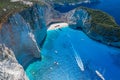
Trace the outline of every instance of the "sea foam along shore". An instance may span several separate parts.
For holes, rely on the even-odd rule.
[[[48,30],[52,30],[64,27],[67,27],[68,25],[68,23],[53,23],[55,24],[51,24],[48,29]]]

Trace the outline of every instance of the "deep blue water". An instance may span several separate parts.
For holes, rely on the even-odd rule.
[[[120,78],[120,49],[115,48],[111,47],[105,45],[92,40],[86,35],[81,31],[70,29],[72,28],[65,27],[67,28],[63,28],[60,30],[56,30],[48,31],[47,33],[47,37],[43,46],[42,51],[41,49],[42,55],[42,61],[37,61],[31,64],[30,65],[26,70],[27,75],[29,76],[30,80],[101,80],[97,75],[95,72],[95,70],[97,70],[104,76],[105,80],[119,80]],[[81,58],[81,63],[83,63],[84,67],[84,71],[81,71],[81,69],[78,65],[76,61],[75,51],[76,53],[77,51],[77,56]],[[74,47],[74,51],[73,49]]]
[[[80,6],[85,6],[90,8],[97,9],[101,10],[109,14],[115,18],[116,22],[120,25],[120,0],[99,0],[101,1],[94,3],[92,3],[88,4],[90,3],[87,4],[83,3],[85,4],[80,4],[72,6],[73,5],[67,5],[67,4],[64,6],[59,5],[55,5],[55,9],[61,12],[66,12]]]

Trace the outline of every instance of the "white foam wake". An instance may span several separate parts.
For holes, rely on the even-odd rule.
[[[105,79],[101,73],[97,70],[95,71],[98,76],[103,80],[105,80]]]
[[[71,41],[70,40],[69,38],[69,40],[71,45],[72,51],[73,49],[74,54],[77,64],[81,70],[82,71],[84,71],[84,66],[82,61],[80,57],[76,51]],[[70,38],[70,35],[66,35],[69,37]]]
[[[75,58],[78,65],[82,72],[83,70],[84,72],[84,66],[82,61],[80,57],[74,48],[73,46],[72,49],[73,49]]]

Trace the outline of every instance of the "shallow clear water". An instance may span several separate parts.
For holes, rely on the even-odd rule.
[[[115,18],[116,22],[120,25],[120,0],[99,0],[99,2],[95,3],[91,3],[89,4],[90,3],[86,4],[73,5],[75,6],[71,5],[67,5],[67,3],[65,6],[55,5],[55,9],[61,12],[68,12],[68,11],[80,6],[85,6],[90,8],[102,10],[102,11],[106,12]]]
[[[95,70],[97,70],[103,75],[106,80],[119,80],[120,76],[120,58],[119,60],[120,54],[120,49],[110,47],[92,40],[89,38],[81,31],[74,30],[67,27],[61,29],[49,31],[47,33],[47,37],[43,46],[42,51],[41,49],[42,55],[42,61],[37,61],[29,65],[27,69],[26,70],[27,75],[29,76],[30,80],[101,80],[95,72]],[[76,61],[75,54],[76,51],[77,53],[77,57],[78,55],[81,59],[84,66],[84,71],[81,71],[81,69],[78,65]],[[74,51],[73,49],[74,47]]]

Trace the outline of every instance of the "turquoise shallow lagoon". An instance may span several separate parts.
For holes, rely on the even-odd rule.
[[[102,74],[105,79],[106,80],[119,80],[120,78],[120,58],[119,60],[120,54],[120,49],[114,48],[97,42],[91,39],[81,31],[70,29],[72,28],[67,27],[65,28],[58,29],[56,30],[52,30],[47,32],[47,37],[41,51],[42,55],[42,61],[37,61],[29,65],[26,71],[27,74],[30,79],[31,80],[101,80],[101,78],[94,72],[97,70]],[[81,62],[79,63],[82,63],[84,68],[84,71],[82,71],[76,60],[75,53],[76,52],[77,52],[77,56],[81,58]],[[73,49],[74,47],[74,51]]]

